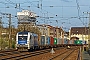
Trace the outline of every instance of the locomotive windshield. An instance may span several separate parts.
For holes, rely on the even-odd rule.
[[[18,40],[27,40],[27,36],[18,36]]]

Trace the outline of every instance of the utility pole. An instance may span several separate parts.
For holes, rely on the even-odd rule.
[[[89,29],[88,32],[89,30],[88,35],[88,46],[90,49],[90,12],[82,12],[85,13],[89,14],[89,24],[88,25]]]
[[[8,40],[9,44],[9,48],[11,48],[11,14],[9,13],[2,13],[2,15],[8,15],[7,19],[8,18],[9,18],[9,22],[8,20],[9,24],[8,23],[9,26],[9,39]]]
[[[88,46],[90,49],[90,12],[87,12],[88,15],[89,13],[89,21],[88,28],[89,26],[88,38]]]
[[[2,20],[1,22],[2,17],[0,17],[0,37],[1,47],[0,47],[2,51]]]
[[[11,48],[11,14],[9,14],[9,48]]]
[[[90,13],[88,13],[89,15],[89,25],[88,23],[89,29],[88,40],[88,45],[90,49]]]
[[[42,0],[41,1],[41,4],[40,5],[42,11]]]

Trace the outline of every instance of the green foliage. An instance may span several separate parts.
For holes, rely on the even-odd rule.
[[[4,39],[6,40],[2,39],[0,39],[0,48],[5,49],[6,47],[9,48],[9,40]],[[12,40],[10,43],[11,48],[15,48],[15,40]]]
[[[4,40],[5,39],[0,39],[0,47],[3,49],[5,49],[5,47],[8,47],[8,41]]]
[[[12,40],[12,48],[15,48],[15,40]]]

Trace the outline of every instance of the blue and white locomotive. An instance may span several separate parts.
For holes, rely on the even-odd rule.
[[[28,32],[18,32],[16,36],[16,49],[19,50],[28,50],[38,48],[38,35],[34,33]]]

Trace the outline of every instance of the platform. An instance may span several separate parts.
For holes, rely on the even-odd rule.
[[[88,52],[84,51],[82,53],[82,60],[90,60],[90,54],[89,56]]]

